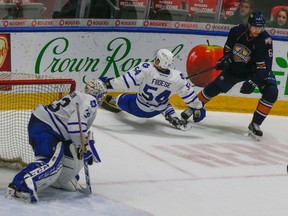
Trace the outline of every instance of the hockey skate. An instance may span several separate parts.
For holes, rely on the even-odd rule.
[[[171,115],[167,115],[166,114],[165,119],[176,128],[180,130],[185,131],[190,128],[190,124],[189,126],[187,121],[183,119],[179,119],[178,117],[172,117]]]
[[[111,96],[112,95],[106,95],[105,99],[103,100],[102,107],[107,110],[114,113],[119,113],[121,110],[117,107],[116,102],[116,98]]]
[[[17,189],[17,188],[12,181],[8,186],[7,191],[6,189],[5,197],[9,199],[22,200],[20,201],[29,202],[37,202],[37,198],[36,200],[33,195],[32,196],[29,192],[25,192],[20,189]]]
[[[249,131],[249,134],[253,136],[253,138],[254,136],[256,140],[259,141],[263,135],[263,133],[260,128],[260,126],[253,122],[251,122],[248,127]]]
[[[186,122],[193,114],[193,109],[190,107],[189,107],[181,113],[182,120],[183,118]]]

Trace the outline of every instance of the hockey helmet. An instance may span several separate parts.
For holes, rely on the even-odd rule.
[[[95,97],[99,105],[101,105],[104,97],[106,96],[107,90],[105,84],[99,79],[95,79],[97,80],[90,80],[86,83],[85,88],[85,93],[89,94]]]
[[[260,12],[253,12],[249,15],[248,22],[251,26],[261,27],[264,27],[265,23],[265,19],[262,13]]]
[[[156,52],[155,61],[154,61],[155,63],[158,59],[159,63],[158,62],[157,66],[163,69],[167,69],[173,65],[174,60],[174,56],[172,52],[166,49],[160,49]]]

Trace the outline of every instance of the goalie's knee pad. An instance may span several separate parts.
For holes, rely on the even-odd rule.
[[[38,200],[36,192],[40,191],[52,184],[57,179],[60,174],[62,167],[62,163],[64,152],[64,146],[60,141],[57,145],[56,150],[53,155],[51,159],[42,159],[35,162],[31,163],[20,172],[14,177],[13,182],[16,188],[16,190],[20,190],[24,192],[29,192],[33,198],[37,201]]]

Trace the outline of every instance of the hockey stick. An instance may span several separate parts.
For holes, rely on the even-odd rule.
[[[89,195],[92,194],[92,190],[90,180],[90,178],[88,164],[89,163],[85,162],[84,153],[87,151],[86,146],[84,140],[84,138],[82,128],[80,113],[79,107],[79,103],[76,103],[77,114],[79,127],[80,133],[81,147],[82,149],[80,157],[83,159],[84,172],[85,174],[86,188],[82,187],[81,186],[81,190],[79,190],[81,193]]]
[[[185,78],[187,79],[194,78],[202,74],[212,70],[215,69],[216,69],[216,65],[199,71],[196,73],[190,75]]]

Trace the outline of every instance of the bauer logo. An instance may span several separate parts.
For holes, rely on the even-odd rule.
[[[8,34],[0,34],[0,71],[11,71],[11,66],[10,49],[10,35]]]

